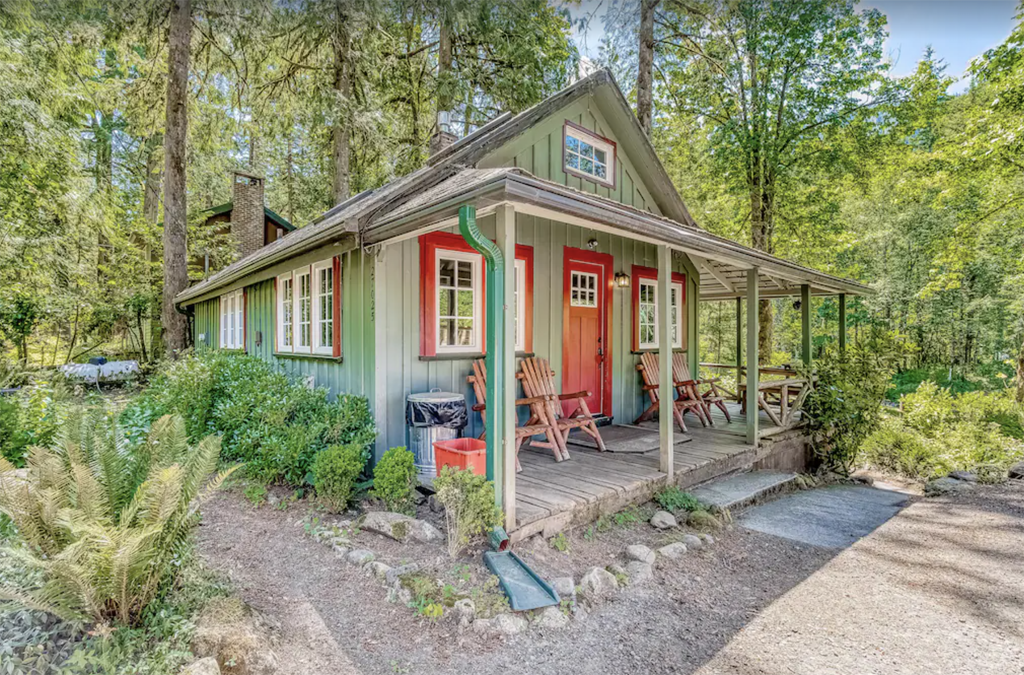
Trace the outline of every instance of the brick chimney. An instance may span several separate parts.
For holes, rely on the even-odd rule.
[[[263,247],[265,238],[264,193],[264,177],[233,170],[231,230],[238,244],[239,256],[243,258]]]
[[[435,155],[451,145],[458,139],[449,129],[449,113],[446,111],[439,111],[437,115],[437,131],[430,137],[428,149],[431,156]]]

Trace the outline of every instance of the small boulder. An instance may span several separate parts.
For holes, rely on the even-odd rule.
[[[666,511],[658,511],[650,518],[650,524],[657,529],[669,529],[677,526],[677,522],[674,516],[670,513]]]
[[[437,528],[427,522],[415,519],[400,513],[378,511],[366,513],[360,524],[361,529],[377,533],[403,543],[409,540],[422,543],[432,543],[442,541],[445,537]]]
[[[711,545],[715,543],[714,538],[709,534],[703,533],[699,535],[705,545]]]
[[[1008,473],[1009,478],[1014,479],[1024,479],[1024,461],[1016,463],[1009,468]]]
[[[634,560],[627,564],[625,570],[629,578],[630,585],[636,585],[648,582],[653,578],[653,567],[651,564]]]
[[[450,613],[451,618],[458,626],[463,627],[467,626],[472,623],[475,617],[475,605],[471,599],[464,598],[455,602]]]
[[[373,552],[365,549],[356,549],[349,552],[346,557],[347,561],[351,564],[360,567],[366,565],[374,560],[375,556]]]
[[[950,477],[944,477],[930,481],[925,485],[924,492],[926,496],[937,496],[966,491],[973,488],[973,484]]]
[[[393,585],[403,576],[414,573],[419,571],[419,565],[416,563],[409,563],[401,566],[392,568],[388,570],[385,577],[388,585]]]
[[[181,671],[181,675],[220,675],[220,668],[215,657],[205,657],[190,664]]]
[[[615,576],[610,572],[599,567],[592,567],[581,577],[580,588],[583,595],[589,600],[595,600],[613,593],[618,589],[618,582]]]
[[[490,621],[492,629],[498,634],[504,636],[512,636],[523,632],[527,629],[528,624],[525,618],[517,614],[509,613],[502,613],[492,618]]]
[[[413,596],[411,590],[402,584],[400,580],[396,580],[390,587],[386,599],[390,603],[396,603],[404,605],[409,605],[413,600]]]
[[[242,601],[234,596],[209,600],[198,617],[191,647],[194,654],[201,659],[211,657],[216,660],[222,672],[228,675],[272,675],[277,669],[277,658],[270,646],[271,640],[270,636],[258,619]]]
[[[701,548],[703,546],[703,542],[700,537],[692,534],[684,534],[681,541],[685,544],[688,550],[693,550]]]
[[[674,560],[681,557],[687,553],[687,546],[682,542],[674,542],[658,549],[658,554],[668,559]]]
[[[857,471],[850,475],[852,481],[860,483],[871,486],[874,484],[874,478],[866,472],[862,471]]]
[[[338,556],[343,557],[347,556],[351,549],[347,546],[336,542],[332,544],[332,549]]]
[[[364,570],[367,574],[376,578],[379,580],[386,580],[389,572],[393,569],[388,565],[382,562],[377,561],[373,561],[365,566]]]
[[[690,527],[700,530],[716,530],[721,529],[722,525],[718,517],[707,511],[703,510],[696,510],[688,514],[687,523]]]
[[[576,589],[573,577],[559,577],[551,580],[551,585],[557,593],[561,599],[571,599],[575,594]]]
[[[634,544],[626,547],[625,551],[625,555],[627,559],[648,564],[653,564],[655,560],[655,554],[651,549],[644,545]]]
[[[972,483],[978,482],[978,475],[972,472],[963,470],[955,470],[948,474],[949,477],[957,480]]]
[[[562,629],[568,626],[571,620],[567,616],[555,606],[549,606],[540,611],[535,620],[535,624],[538,628],[545,629],[553,629],[557,630]]]
[[[612,563],[604,568],[609,572],[617,577],[624,576],[627,574],[624,566],[620,564],[616,563]]]

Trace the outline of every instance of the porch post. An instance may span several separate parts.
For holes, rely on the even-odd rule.
[[[670,294],[671,284],[671,249],[665,245],[658,245],[657,323],[659,351],[659,365],[660,377],[659,386],[660,470],[667,475],[667,483],[672,485],[674,472],[673,461],[673,448],[674,444],[673,429],[674,384],[672,374],[672,334]]]
[[[736,297],[735,319],[736,317],[735,328],[736,360],[736,381],[737,393],[743,377],[743,334],[742,311],[742,297]]]
[[[801,314],[802,336],[802,360],[805,366],[811,365],[812,340],[810,316],[811,306],[811,301],[810,286],[807,284],[801,284]]]
[[[495,484],[496,496],[501,502],[505,515],[506,529],[515,529],[516,461],[514,431],[517,425],[515,400],[517,389],[515,353],[515,323],[513,295],[516,227],[514,206],[506,204],[498,207],[496,213],[496,234],[498,246],[506,263],[504,267],[504,286],[506,290],[503,310],[504,318],[504,365],[505,369],[504,390],[498,394],[504,398],[502,409],[505,433],[502,441],[502,462],[495,465]]]
[[[845,352],[847,339],[846,294],[840,293],[838,297],[839,309],[839,323],[838,332],[839,348],[841,352]]]
[[[746,371],[746,436],[748,444],[757,445],[758,435],[759,407],[758,403],[759,385],[759,354],[758,345],[759,323],[759,271],[756,267],[747,270],[746,278],[747,326]]]

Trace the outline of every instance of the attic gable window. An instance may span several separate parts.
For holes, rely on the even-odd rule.
[[[335,257],[309,265],[302,266],[278,276],[276,280],[276,336],[275,351],[282,354],[313,355],[340,357],[340,295],[340,258]]]
[[[567,120],[564,126],[563,162],[566,173],[590,180],[609,187],[615,187],[615,178],[616,146],[615,142],[587,130]]]

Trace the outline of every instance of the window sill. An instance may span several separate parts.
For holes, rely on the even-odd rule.
[[[278,352],[274,350],[273,356],[277,358],[294,359],[310,359],[334,362],[337,363],[343,363],[343,356],[336,356],[322,354],[302,353]]]
[[[629,353],[635,355],[639,355],[645,353],[658,353],[661,349],[657,347],[653,347],[651,348],[642,348],[638,350],[634,350]],[[673,347],[672,350],[673,353],[685,353],[688,351],[686,349]]]
[[[217,347],[218,350],[229,354],[234,354],[243,355],[248,354],[244,348],[235,348]]]
[[[444,353],[433,356],[419,356],[419,360],[425,362],[444,361],[475,360],[485,358],[485,353]],[[517,351],[514,355],[518,358],[527,358],[535,356],[534,352]]]

